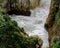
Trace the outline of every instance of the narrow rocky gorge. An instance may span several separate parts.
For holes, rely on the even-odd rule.
[[[18,24],[19,27],[23,27],[25,31],[25,34],[27,34],[28,36],[36,36],[42,40],[43,40],[43,45],[42,45],[42,48],[49,48],[49,41],[48,40],[49,35],[46,29],[47,29],[47,25],[45,25],[46,19],[47,19],[49,13],[49,10],[50,10],[50,4],[51,4],[51,0],[35,0],[35,1],[34,0],[2,0],[2,1],[0,1],[0,2],[3,2],[3,3],[0,3],[0,8],[5,8],[6,9],[6,12],[4,12],[10,15],[11,18],[11,20],[15,20]],[[46,28],[46,29],[45,28]],[[37,47],[38,48],[38,47]]]
[[[0,48],[60,48],[60,0],[0,0]]]
[[[26,16],[17,15],[19,16],[15,15],[13,15],[11,16],[12,20],[15,20],[18,24],[19,26],[24,28],[26,32],[29,36],[34,36],[35,35],[39,36],[39,39],[40,37],[43,41],[43,43],[42,48],[46,48],[49,47],[48,37],[48,33],[45,29],[44,26],[47,16],[48,18],[49,11],[51,0],[41,0],[40,4],[41,5],[33,10],[29,10],[31,11],[31,16],[30,17]]]

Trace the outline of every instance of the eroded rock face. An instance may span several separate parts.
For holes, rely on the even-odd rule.
[[[2,8],[6,8],[8,14],[13,14],[13,13],[17,15],[26,15],[26,16],[30,16],[31,15],[30,9],[33,9],[37,7],[40,5],[40,0],[2,0],[0,1],[1,3],[0,3],[0,7],[2,7]],[[12,13],[12,12],[14,12]],[[16,12],[18,12],[16,13]],[[11,12],[11,13],[10,13]]]
[[[60,4],[60,0],[51,0],[51,3],[50,12],[46,21],[45,26],[45,27],[49,34],[49,36],[50,48],[52,48],[52,41],[55,35],[56,37],[59,33],[59,32],[60,26],[59,28],[60,24],[58,27],[56,21],[57,20],[58,22],[58,19],[55,18],[59,16],[60,15],[56,15],[60,9],[59,10]]]
[[[34,45],[37,47],[34,48],[41,48],[43,44],[43,40],[36,35],[31,36],[29,37],[34,37],[38,39],[38,44]]]
[[[7,2],[7,0],[0,0],[0,7],[3,7],[4,8]]]
[[[21,8],[22,7],[25,11],[27,9],[28,11],[28,7],[30,9],[33,9],[37,7],[38,5],[39,7],[40,1],[41,0],[18,0],[17,4],[18,2],[18,7]]]

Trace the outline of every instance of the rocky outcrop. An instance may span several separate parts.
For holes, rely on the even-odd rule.
[[[40,1],[42,0],[30,0],[30,8],[33,9],[39,6],[40,5]]]
[[[7,2],[7,0],[0,0],[0,9],[1,7],[4,8]]]
[[[55,36],[58,36],[58,35],[60,32],[59,32],[60,30],[59,29],[60,29],[60,27],[59,27],[60,25],[56,25],[59,24],[60,21],[58,19],[60,19],[59,15],[60,16],[60,11],[59,10],[60,10],[60,0],[51,0],[51,7],[50,7],[50,12],[46,21],[46,23],[45,23],[45,27],[49,34],[49,42],[50,42],[50,48],[52,48],[52,41]],[[59,12],[59,13],[58,13]]]
[[[31,14],[30,11],[30,9],[33,9],[39,6],[40,4],[40,0],[1,0],[0,3],[1,1],[0,6],[1,7],[7,8],[7,12],[11,12],[12,11],[13,13],[13,10],[16,14],[17,11],[18,13],[22,15],[25,14],[28,16]],[[14,11],[14,10],[15,10],[16,11]],[[19,12],[20,12],[21,13],[19,13]]]

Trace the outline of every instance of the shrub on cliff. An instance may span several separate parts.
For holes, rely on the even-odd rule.
[[[58,36],[60,33],[60,8],[56,14],[55,19],[56,31],[58,32]],[[60,48],[60,37],[59,35],[59,39],[55,42],[53,44],[53,48]]]
[[[57,22],[55,22],[57,26],[60,26],[60,10],[59,10],[56,15],[55,17],[55,21]]]
[[[53,48],[60,48],[60,35],[59,38],[55,40],[53,44]]]
[[[24,29],[19,27],[18,28],[17,22],[11,20],[9,16],[7,15],[5,15],[0,12],[0,48],[36,48],[36,44],[38,44],[38,38],[32,37],[30,37],[26,35],[22,32],[24,32]],[[41,46],[40,45],[40,47],[41,47]]]

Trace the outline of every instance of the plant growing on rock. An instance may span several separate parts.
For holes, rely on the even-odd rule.
[[[59,38],[55,39],[55,40],[53,44],[53,48],[60,48],[60,36],[59,34]]]
[[[0,12],[0,48],[36,48],[36,45],[42,45],[42,41],[41,39],[41,44],[39,44],[38,39],[38,38],[34,37],[30,37],[27,35],[23,33],[25,32],[23,28],[19,27],[18,28],[17,22],[16,22],[12,20],[11,20],[9,16],[4,14]],[[40,48],[42,47],[40,46],[39,46]]]

